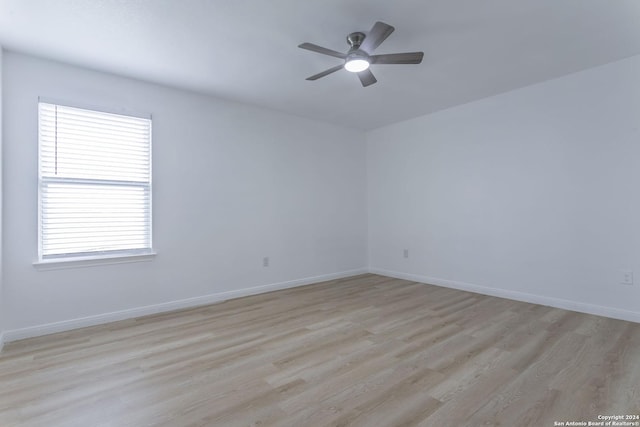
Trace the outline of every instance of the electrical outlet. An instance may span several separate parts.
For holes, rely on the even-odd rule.
[[[408,258],[409,256],[409,251],[408,249],[404,249],[403,252],[403,254],[404,258]]]
[[[264,257],[263,260],[263,267],[269,267],[269,257]]]
[[[633,285],[633,271],[627,270],[622,270],[620,273],[620,283],[624,285]]]

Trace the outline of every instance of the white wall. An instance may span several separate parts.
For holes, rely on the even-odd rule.
[[[5,317],[4,314],[5,310],[4,306],[3,267],[3,240],[2,236],[3,228],[3,221],[2,217],[3,205],[3,185],[2,181],[3,171],[3,161],[2,157],[3,149],[3,132],[2,119],[3,91],[2,93],[3,83],[3,49],[0,44],[0,349],[1,351],[4,344]]]
[[[4,52],[5,232],[5,305],[7,309],[6,340],[83,325],[88,321],[113,319],[108,313],[132,310],[123,315],[140,314],[140,308],[158,305],[161,310],[177,306],[171,302],[192,298],[184,304],[209,301],[202,296],[238,295],[253,287],[266,285],[283,286],[362,272],[366,265],[366,204],[365,139],[360,132],[230,102],[13,53]],[[154,245],[159,255],[151,262],[124,264],[39,272],[32,264],[37,259],[37,96],[84,104],[153,113],[153,155]],[[270,256],[271,267],[262,267],[263,256]]]
[[[368,166],[369,261],[372,271],[460,288],[640,321],[640,56],[372,131],[367,134]],[[621,270],[635,270],[636,286],[619,285]],[[404,248],[409,249],[409,258],[402,257]]]
[[[6,339],[14,339],[137,314],[361,272],[368,260],[373,272],[640,321],[640,286],[620,286],[620,270],[633,270],[640,282],[639,169],[640,57],[636,57],[373,131],[366,134],[291,116],[4,51],[1,66],[4,156],[3,167],[4,230],[0,298]],[[32,265],[37,255],[37,96],[154,114],[154,243],[159,255],[151,262],[41,271]],[[263,256],[270,256],[271,267],[262,268]],[[410,249],[408,260],[401,255],[404,248]]]

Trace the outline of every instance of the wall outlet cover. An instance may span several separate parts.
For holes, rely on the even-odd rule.
[[[626,285],[633,285],[633,271],[629,270],[621,270],[620,275],[620,283]]]

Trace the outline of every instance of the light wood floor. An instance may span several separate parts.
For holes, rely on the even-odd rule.
[[[0,358],[0,426],[259,426],[452,426],[553,426],[555,421],[597,421],[597,415],[640,414],[640,324],[636,324],[372,275],[362,276],[244,298],[204,307],[157,315],[7,344]]]

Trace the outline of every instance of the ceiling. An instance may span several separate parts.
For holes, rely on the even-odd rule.
[[[636,0],[341,0],[308,1],[287,0],[0,0],[0,43],[5,49],[23,52],[73,64],[164,84],[363,130],[368,130],[578,71],[640,53],[640,2]],[[299,43],[309,42],[340,51],[347,51],[346,34],[355,31],[368,31],[376,20],[392,24],[397,30],[376,50],[377,54],[420,50],[426,53],[421,65],[372,65],[379,83],[363,89],[356,76],[343,70],[311,83],[304,78],[338,64],[341,60],[296,48]]]

